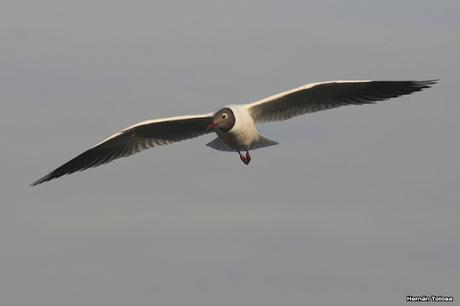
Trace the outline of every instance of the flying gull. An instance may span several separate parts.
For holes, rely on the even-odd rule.
[[[98,166],[112,161],[119,158],[129,156],[143,150],[192,138],[214,132],[218,136],[212,141],[206,145],[220,151],[226,151],[237,152],[242,162],[247,165],[252,161],[249,151],[274,145],[279,144],[259,134],[256,128],[257,123],[286,120],[299,115],[349,105],[372,104],[376,102],[416,92],[435,84],[438,80],[414,81],[393,81],[347,80],[312,83],[268,97],[252,103],[227,106],[214,113],[173,117],[144,121],[129,127],[108,138],[31,184],[33,186],[75,172]]]

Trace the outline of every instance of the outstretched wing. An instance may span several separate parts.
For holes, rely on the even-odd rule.
[[[285,120],[300,115],[338,107],[346,105],[351,105],[368,104],[412,93],[430,87],[437,82],[437,80],[417,81],[381,81],[359,80],[357,81],[336,81],[313,83],[308,84],[246,105],[255,122],[264,122]]]
[[[129,156],[143,150],[192,138],[212,132],[206,128],[212,121],[213,113],[203,115],[174,117],[155,120],[150,120],[142,122],[127,128],[115,134],[88,150],[31,184],[33,186],[59,177],[64,175],[94,167],[107,163],[118,158]]]

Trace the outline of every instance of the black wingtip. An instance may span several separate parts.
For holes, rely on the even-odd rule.
[[[49,174],[37,180],[29,185],[29,187],[34,187],[40,184],[50,180],[52,179]]]
[[[422,87],[423,88],[429,88],[433,85],[438,83],[441,80],[439,79],[430,79],[432,80],[415,81],[414,83],[418,86]]]

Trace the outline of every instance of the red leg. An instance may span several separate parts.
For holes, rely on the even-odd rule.
[[[251,157],[248,150],[247,149],[245,158],[246,160],[246,165],[248,165],[250,163],[251,159]]]
[[[242,153],[238,151],[240,158],[243,162],[243,163],[247,165],[248,163],[246,157],[242,154],[240,154]]]

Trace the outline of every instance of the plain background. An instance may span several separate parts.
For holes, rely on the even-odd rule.
[[[0,131],[1,137],[0,304],[5,306],[166,305],[389,305],[406,304],[405,295],[440,294],[459,298],[460,216],[460,142],[459,65],[460,43],[460,1],[453,1],[159,1],[33,1],[1,0],[0,5]],[[78,173],[30,189],[29,183],[122,128],[146,119],[214,111],[227,104],[245,103],[310,82],[339,79],[435,79],[442,80],[430,90],[369,106],[346,107],[300,117],[289,121],[259,126],[260,133],[281,143],[277,146],[253,152],[251,166],[243,165],[236,154],[214,151],[203,145],[214,138],[210,135],[138,154],[89,171]]]

